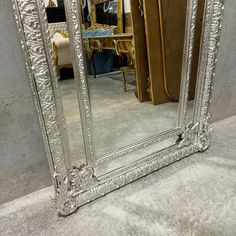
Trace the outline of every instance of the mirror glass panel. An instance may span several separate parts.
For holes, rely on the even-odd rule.
[[[168,1],[160,0],[153,1],[147,0],[140,1],[134,0],[127,1],[119,0],[108,1],[100,0],[92,1],[84,0],[81,3],[81,13],[84,57],[91,108],[93,125],[92,129],[95,154],[92,161],[96,166],[96,174],[101,175],[126,165],[176,144],[178,136],[179,113],[182,101],[180,92],[183,81],[183,65],[187,10],[187,0],[181,0]],[[46,8],[55,64],[58,76],[58,80],[62,101],[68,138],[70,159],[74,166],[79,167],[87,162],[83,134],[89,128],[82,124],[79,106],[80,92],[78,80],[73,72],[72,60],[73,48],[70,39],[63,1],[50,0],[46,2]],[[194,102],[201,31],[203,8],[203,3],[199,13],[194,51],[193,67],[189,92],[187,119],[187,123],[191,122]],[[166,140],[159,138],[165,135]]]
[[[94,133],[94,140],[97,159],[103,158],[114,151],[133,146],[148,138],[156,136],[175,128],[178,120],[178,111],[185,32],[186,10],[186,1],[166,1],[144,1],[141,6],[139,1],[119,1],[107,1],[92,5],[90,14],[93,16],[89,27],[84,30],[83,37],[86,50],[86,56],[88,79],[92,110]],[[118,30],[118,22],[110,19],[117,19],[124,18],[122,31]],[[122,12],[113,9],[118,9],[121,4]],[[123,14],[120,16],[114,17],[114,14]]]
[[[198,62],[200,54],[200,50],[202,31],[202,27],[204,11],[205,0],[203,0],[198,2],[197,16],[196,20],[195,29],[195,35],[193,51],[192,66],[192,70],[190,78],[189,91],[189,99],[187,105],[187,111],[185,125],[187,125],[192,122],[194,113],[193,115],[194,110],[193,110],[196,94],[197,79],[198,69]]]

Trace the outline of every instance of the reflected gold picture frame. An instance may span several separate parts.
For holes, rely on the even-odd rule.
[[[117,29],[120,34],[124,32],[124,7],[123,0],[118,0],[118,4],[117,21]],[[89,0],[91,12],[90,11],[91,17],[91,24],[94,25],[97,23],[96,5],[99,4],[104,3],[106,3],[112,0]]]

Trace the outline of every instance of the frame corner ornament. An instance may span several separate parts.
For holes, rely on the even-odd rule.
[[[208,149],[210,145],[210,141],[212,130],[212,128],[209,121],[211,119],[211,115],[209,114],[208,114],[205,120],[200,124],[201,126],[201,131],[199,134],[198,132],[196,144],[199,152],[203,152],[207,150]]]
[[[93,168],[86,166],[80,166],[82,167],[78,168],[73,167],[72,169],[68,170],[68,175],[66,176],[62,174],[57,174],[53,177],[56,179],[57,183],[57,190],[55,199],[53,199],[53,204],[54,208],[58,210],[59,214],[63,216],[72,214],[77,208],[77,201],[75,195],[82,192],[86,191],[97,183],[98,183],[98,181],[95,176]]]
[[[69,178],[64,176],[60,174],[58,174],[54,177],[57,181],[58,185],[55,197],[55,199],[53,199],[53,207],[57,210],[60,215],[64,216],[72,214],[77,208],[77,206],[74,196],[73,198],[74,191],[71,187],[70,183]]]
[[[198,129],[199,124],[198,122],[194,124],[191,122],[190,124],[185,127],[187,128],[185,128],[180,136],[180,139],[179,146],[177,147],[182,148],[188,146],[194,143],[195,139]]]
[[[71,181],[71,187],[77,191],[77,192],[81,192],[86,190],[90,187],[95,185],[98,181],[96,177],[95,178],[94,169],[91,167],[87,166],[83,166],[80,168],[73,167],[70,171]]]

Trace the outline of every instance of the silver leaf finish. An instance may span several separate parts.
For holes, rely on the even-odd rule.
[[[72,188],[75,188],[76,190],[82,192],[80,191],[86,190],[93,185],[95,185],[97,181],[96,177],[95,177],[93,168],[91,167],[86,166],[81,168],[75,168],[74,166],[72,170],[70,170],[71,180],[71,184]]]
[[[150,155],[123,168],[119,169],[100,178],[94,177],[94,158],[95,154],[93,140],[93,131],[91,109],[86,77],[84,61],[79,9],[80,1],[74,0],[66,0],[65,3],[71,41],[74,46],[73,55],[73,61],[78,88],[78,96],[83,126],[87,163],[78,169],[72,167],[68,158],[68,151],[67,138],[60,95],[58,88],[55,68],[53,64],[51,43],[48,35],[45,7],[42,0],[12,0],[15,17],[23,51],[25,55],[26,66],[28,70],[29,78],[45,144],[55,190],[55,206],[61,215],[68,215],[74,212],[78,207],[163,167],[182,159],[196,152],[206,150],[209,146],[211,129],[209,123],[209,107],[218,49],[224,3],[224,0],[206,0],[200,61],[198,75],[197,94],[194,109],[194,118],[192,123],[185,127],[186,105],[188,98],[188,92],[195,26],[197,6],[198,0],[188,0],[188,19],[185,50],[186,56],[182,75],[183,77],[181,88],[182,94],[182,105],[179,111],[179,125],[176,129],[169,132],[160,137],[158,136],[113,154],[114,157],[122,155],[154,143],[165,139],[173,134],[182,136],[179,143],[160,152]]]

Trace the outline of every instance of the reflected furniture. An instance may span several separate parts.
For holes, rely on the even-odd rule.
[[[104,50],[114,50],[118,56],[123,54],[127,56],[128,58],[129,66],[127,67],[122,67],[121,70],[123,76],[122,77],[124,84],[124,91],[126,91],[126,80],[125,73],[129,73],[132,71],[134,74],[134,66],[133,68],[134,62],[134,53],[133,38],[133,34],[128,33],[125,33],[121,34],[115,34],[104,36],[96,36],[84,37],[84,42],[86,46],[84,47],[87,48],[87,52],[89,52],[94,71],[94,76],[96,79],[96,67],[94,61],[94,54],[97,52],[101,52]]]
[[[56,32],[53,37],[52,40],[53,49],[54,55],[54,60],[57,71],[59,78],[57,79],[60,79],[60,69],[65,68],[72,68],[72,55],[71,55],[69,39],[68,34],[66,31],[62,31],[60,32]]]
[[[65,68],[72,68],[72,58],[70,49],[69,36],[68,38],[67,23],[65,22],[61,22],[57,23],[50,23],[49,26],[49,33],[51,38],[51,42],[53,47],[53,53],[54,61],[56,68],[58,76],[58,79],[60,79],[60,69]]]
[[[57,71],[58,79],[60,79],[60,69],[65,68],[72,68],[72,59],[70,49],[68,34],[67,24],[66,20],[65,9],[63,4],[59,4],[58,7],[55,7],[55,3],[54,5],[51,0],[48,7],[46,7],[46,14],[47,14],[49,34],[53,48],[53,52],[54,62]]]
[[[112,36],[91,37],[87,37],[88,45],[90,45],[90,57],[92,62],[94,73],[94,77],[96,77],[96,66],[94,62],[94,55],[96,52],[100,52],[105,49],[110,49],[115,51],[117,55],[125,54],[127,56],[129,65],[126,67],[122,67],[121,70],[124,87],[124,91],[126,91],[126,80],[125,73],[135,73],[134,66],[135,65],[134,60],[134,54],[133,35],[130,33],[124,33],[123,10],[124,6],[123,5],[123,0],[117,0],[117,28]],[[90,0],[91,16],[91,23],[92,27],[97,25],[98,22],[97,7],[99,5],[107,3],[112,2],[111,0]],[[108,24],[110,22],[105,22]]]
[[[180,87],[182,74],[182,70],[184,46],[184,40],[186,24],[187,0],[165,0],[154,0],[156,1],[144,0],[137,1],[135,0],[131,0],[131,11],[133,26],[134,43],[135,47],[135,51],[136,65],[135,63],[137,86],[138,99],[142,102],[150,100],[155,105],[171,101],[179,101]],[[197,72],[199,53],[199,47],[195,46],[194,51],[191,75],[190,98],[194,97]],[[195,45],[200,45],[203,11],[205,1],[199,1],[198,6],[196,24],[196,33],[194,41]]]
[[[97,21],[97,6],[100,4],[108,3],[112,1],[113,0],[90,0],[91,18],[91,24],[92,26],[100,22]],[[122,33],[124,32],[123,27],[124,27],[123,16],[123,0],[117,0],[117,31],[118,33]]]

